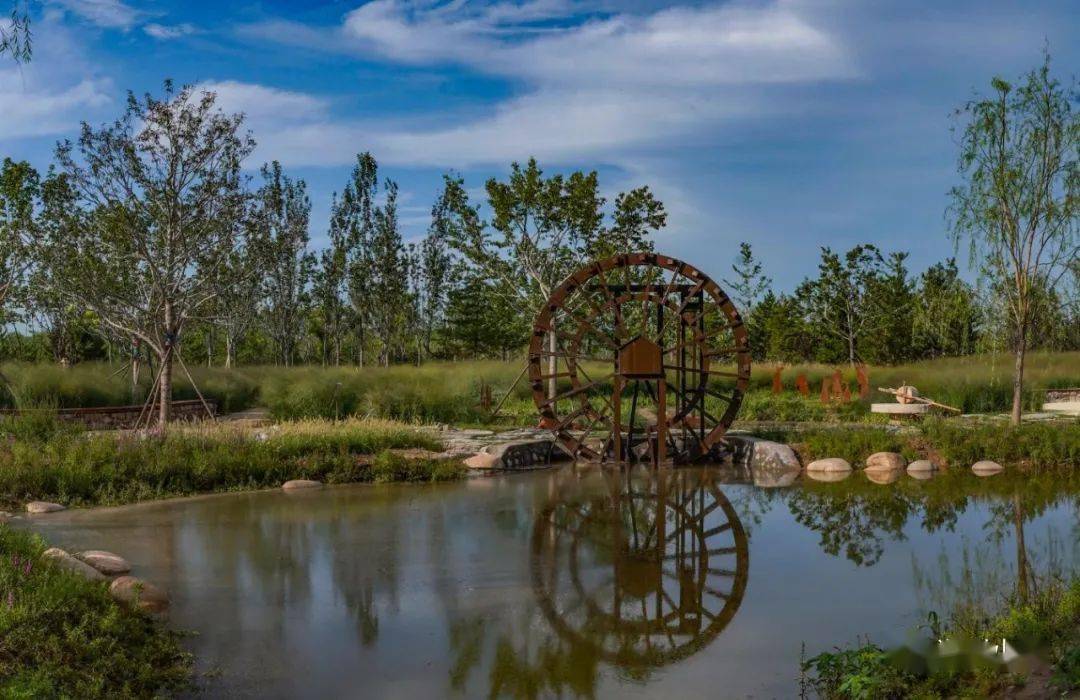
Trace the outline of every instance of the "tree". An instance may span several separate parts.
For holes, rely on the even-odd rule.
[[[927,269],[920,278],[912,321],[913,342],[919,357],[939,357],[969,354],[975,351],[975,344],[981,317],[979,304],[974,289],[960,278],[955,259],[951,258]]]
[[[319,263],[313,278],[312,294],[314,309],[317,314],[322,338],[321,347],[322,363],[327,365],[329,351],[332,346],[333,365],[340,365],[343,333],[347,324],[347,307],[344,301],[345,285],[347,268],[349,213],[346,204],[339,200],[335,192],[331,205],[329,232],[330,245],[320,253]]]
[[[991,96],[972,100],[956,112],[962,122],[958,170],[967,182],[951,190],[950,215],[954,242],[969,241],[971,259],[1000,289],[1009,324],[1009,340],[1014,356],[1012,424],[1020,423],[1024,372],[1039,285],[1052,289],[1077,258],[1077,207],[1080,179],[1077,155],[1080,148],[1080,123],[1071,108],[1076,98],[1075,84],[1067,90],[1050,75],[1049,53],[1040,67],[1025,75],[1018,86],[994,77]]]
[[[762,273],[762,264],[754,258],[751,246],[748,242],[741,242],[738,254],[732,267],[734,274],[733,280],[724,280],[725,285],[731,290],[742,314],[749,315],[758,300],[771,286],[772,280]]]
[[[645,188],[618,197],[614,225],[605,229],[603,209],[605,201],[599,194],[598,176],[595,172],[545,177],[534,158],[524,166],[513,163],[507,181],[491,179],[486,183],[488,205],[491,211],[490,224],[482,219],[477,208],[471,204],[460,176],[445,175],[442,195],[447,221],[440,225],[447,231],[449,244],[468,264],[489,281],[492,293],[500,296],[503,305],[514,310],[519,318],[531,318],[560,282],[593,255],[605,252],[605,235],[623,240],[623,244],[643,245],[646,235],[667,223],[662,207]],[[549,374],[554,375],[558,348],[556,332],[548,334]],[[553,396],[556,381],[553,375],[547,391]]]
[[[872,326],[873,332],[865,336],[863,343],[865,359],[878,363],[895,364],[911,358],[913,354],[913,338],[915,295],[913,282],[909,276],[906,265],[907,253],[894,251],[885,258],[878,275],[872,278],[869,291],[870,313],[875,316]]]
[[[17,319],[15,308],[25,292],[26,275],[30,268],[31,260],[29,245],[35,236],[35,210],[40,197],[40,175],[26,162],[15,162],[6,157],[0,167],[0,329]]]
[[[314,263],[313,257],[307,252],[308,234],[311,207],[304,180],[294,180],[283,174],[280,163],[275,161],[261,169],[264,182],[256,194],[255,233],[254,239],[264,279],[263,288],[267,331],[277,347],[279,361],[286,366],[291,365],[304,330],[307,290]]]
[[[370,244],[375,228],[376,197],[378,193],[378,168],[376,160],[369,152],[357,155],[357,160],[342,196],[339,213],[346,236],[346,286],[351,307],[356,339],[357,363],[362,367],[364,363],[364,352],[368,330],[371,324],[371,307],[376,300],[370,283],[375,264]]]
[[[848,362],[853,366],[859,358],[859,344],[865,334],[871,330],[877,318],[872,303],[871,290],[876,282],[883,261],[879,250],[871,245],[858,245],[847,252],[842,258],[827,247],[823,246],[818,279],[804,281],[796,291],[805,306],[808,318],[816,335],[823,338],[832,337],[840,341]]]
[[[226,115],[216,108],[213,92],[196,93],[187,86],[178,92],[166,81],[162,100],[146,94],[141,100],[129,93],[126,111],[116,122],[94,129],[84,122],[77,146],[66,140],[56,147],[60,173],[74,190],[76,204],[62,228],[40,241],[39,252],[44,263],[52,269],[61,293],[77,306],[90,310],[105,324],[127,337],[139,339],[159,359],[160,423],[164,426],[170,415],[172,369],[176,347],[185,325],[199,314],[216,295],[214,282],[236,247],[236,220],[242,216],[245,198],[239,165],[255,146],[252,138],[240,132],[243,115]]]
[[[222,273],[215,279],[215,294],[211,316],[214,323],[223,330],[225,343],[225,368],[232,368],[237,363],[237,352],[242,341],[256,321],[262,292],[264,270],[261,259],[250,240],[250,231],[244,237],[244,242],[231,252],[222,265]]]
[[[420,283],[418,291],[419,315],[422,337],[422,350],[428,357],[432,354],[431,343],[434,332],[442,320],[446,306],[453,260],[448,250],[445,233],[433,227],[421,244],[419,255],[419,273]],[[433,222],[439,218],[433,214]]]
[[[365,283],[368,294],[368,316],[372,330],[379,343],[379,357],[381,365],[388,366],[393,351],[400,345],[407,316],[412,307],[409,297],[408,266],[397,217],[397,184],[387,179],[385,186],[386,202],[374,210],[374,225],[369,241],[369,258],[371,263]]]
[[[6,27],[0,22],[0,57],[7,53],[17,62],[29,62],[32,57],[32,41],[30,29],[30,18],[28,8],[21,2],[15,2],[12,6],[9,22]]]

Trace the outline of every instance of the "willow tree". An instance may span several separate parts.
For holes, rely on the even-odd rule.
[[[952,232],[955,241],[968,240],[972,259],[989,278],[992,287],[1000,289],[1014,358],[1012,424],[1019,424],[1021,417],[1025,356],[1042,289],[1052,289],[1077,260],[1077,199],[1080,189],[1078,154],[1080,147],[1080,123],[1071,108],[1076,99],[1075,85],[1067,89],[1051,76],[1048,54],[1041,67],[1027,74],[1016,86],[1000,78],[992,79],[992,95],[969,102],[956,113],[962,121],[959,168],[967,183],[952,189]]]
[[[186,324],[204,312],[217,293],[215,282],[237,248],[238,217],[243,216],[245,198],[240,163],[254,148],[254,141],[241,130],[243,115],[226,115],[215,107],[215,94],[185,87],[177,91],[166,81],[163,98],[129,95],[125,112],[116,122],[95,128],[84,123],[77,144],[65,141],[57,145],[58,174],[74,190],[75,200],[68,223],[40,241],[42,261],[55,271],[59,291],[78,305],[93,312],[103,324],[145,345],[159,359],[159,423],[164,424],[170,417],[172,371],[180,336]]]

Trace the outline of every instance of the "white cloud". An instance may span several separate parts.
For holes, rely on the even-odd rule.
[[[563,85],[718,85],[738,83],[787,82],[854,77],[856,73],[843,47],[832,37],[808,23],[789,4],[778,2],[763,6],[725,5],[666,9],[644,17],[625,14],[531,34],[532,24],[521,25],[520,6],[500,3],[469,12],[455,5],[433,7],[400,0],[373,0],[346,15],[341,33],[355,40],[359,49],[400,61],[420,64],[447,61],[464,63],[480,71]],[[548,18],[558,17],[568,7],[547,3]]]
[[[189,23],[183,23],[175,25],[164,25],[157,23],[149,23],[143,26],[143,31],[148,35],[156,39],[163,40],[169,40],[179,38],[196,33],[197,30],[195,26]]]
[[[559,162],[599,158],[614,162],[631,149],[662,144],[765,108],[755,92],[777,84],[849,79],[858,73],[841,42],[809,23],[785,0],[759,5],[731,4],[667,9],[645,15],[616,14],[583,20],[573,18],[582,9],[566,0],[536,0],[522,4],[498,2],[477,6],[456,2],[440,5],[402,0],[373,0],[346,14],[340,27],[328,31],[282,20],[243,28],[245,34],[308,48],[359,53],[414,65],[461,64],[479,72],[511,79],[523,86],[520,94],[497,104],[489,115],[459,119],[443,114],[443,123],[414,128],[386,121],[354,123],[321,116],[301,125],[292,121],[285,130],[272,113],[255,133],[258,140],[301,165],[341,164],[359,147],[373,149],[387,162],[458,167],[535,156]]]
[[[216,93],[217,99],[216,104],[226,112],[244,112],[248,120],[255,123],[279,125],[318,120],[325,117],[328,104],[325,100],[303,93],[274,88],[256,84],[227,80],[225,81],[209,81],[197,84],[194,89]]]
[[[75,33],[65,26],[57,11],[46,11],[36,25],[33,61],[17,66],[0,60],[0,141],[47,136],[70,136],[74,134],[81,120],[93,121],[103,115],[103,109],[113,104],[114,87],[112,81],[100,74],[96,64],[88,60]]]
[[[70,130],[78,124],[81,115],[86,115],[86,110],[104,106],[110,102],[107,81],[87,79],[69,87],[53,88],[42,86],[27,86],[17,70],[0,71],[0,103],[5,106],[0,112],[0,141],[11,139],[58,134]]]
[[[128,30],[142,17],[143,13],[119,0],[52,0],[52,3],[62,7],[66,10],[101,27]]]

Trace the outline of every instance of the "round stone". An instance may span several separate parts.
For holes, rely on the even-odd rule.
[[[317,480],[298,479],[286,481],[282,486],[282,490],[288,490],[317,489],[322,488],[323,484]]]
[[[114,576],[130,572],[131,568],[129,563],[124,559],[118,555],[109,552],[97,550],[92,550],[79,553],[75,556],[83,562],[91,566],[98,571],[107,576]]]
[[[806,472],[850,472],[852,469],[851,465],[845,460],[841,458],[825,458],[810,462],[806,467]]]
[[[972,472],[979,476],[991,476],[999,473],[1005,470],[1003,466],[995,462],[988,460],[983,460],[975,463],[971,468]]]
[[[486,453],[478,453],[462,461],[469,469],[490,470],[500,468],[501,458],[497,455]]]
[[[929,460],[916,460],[907,465],[907,469],[908,473],[923,473],[936,471],[937,467]]]
[[[90,580],[97,581],[105,580],[105,576],[100,572],[94,568],[76,558],[64,550],[55,547],[47,549],[42,555],[42,558],[50,561],[59,568],[79,575]]]
[[[66,510],[66,507],[60,504],[42,501],[33,501],[26,504],[26,512],[33,514],[39,514],[57,512]]]
[[[152,584],[132,576],[121,576],[113,581],[109,587],[109,592],[114,599],[120,602],[151,613],[159,613],[164,611],[168,608],[169,600],[165,592]]]
[[[902,455],[894,452],[878,452],[870,455],[866,460],[866,464],[865,468],[867,472],[881,472],[898,471],[904,468],[906,463]]]

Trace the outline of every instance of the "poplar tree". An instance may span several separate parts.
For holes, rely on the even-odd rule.
[[[276,345],[279,362],[286,366],[291,365],[305,328],[307,293],[314,262],[307,250],[311,204],[306,192],[306,183],[302,180],[293,180],[284,174],[280,164],[275,161],[262,167],[261,172],[264,182],[256,193],[255,228],[254,242],[261,265],[263,278],[264,311],[267,331]]]

